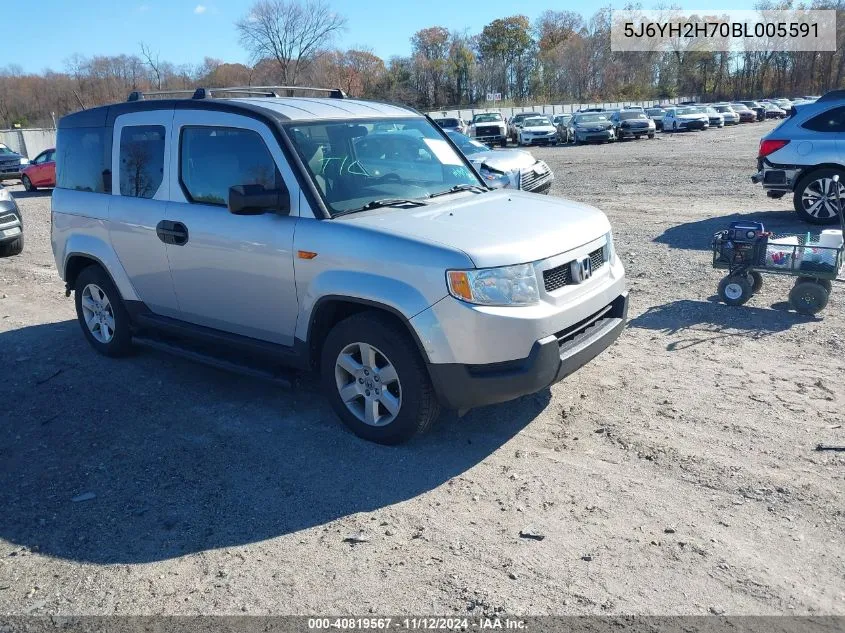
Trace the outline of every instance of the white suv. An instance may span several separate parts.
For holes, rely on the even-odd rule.
[[[136,94],[129,102],[82,111],[60,120],[57,145],[57,186],[52,197],[52,242],[57,268],[74,298],[83,333],[97,351],[110,356],[125,355],[139,342],[214,364],[272,376],[281,366],[318,371],[332,408],[356,434],[381,443],[398,443],[429,427],[441,406],[459,410],[501,402],[544,389],[595,357],[622,332],[628,303],[623,268],[616,256],[607,217],[594,207],[518,191],[493,191],[433,121],[407,108],[346,99],[336,90],[327,98],[281,98],[270,88],[198,90],[192,99],[146,99]]]

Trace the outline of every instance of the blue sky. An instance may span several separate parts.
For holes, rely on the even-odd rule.
[[[234,22],[248,12],[253,0],[74,0],[31,0],[39,13],[32,19],[10,23],[3,30],[3,52],[0,58],[0,65],[17,64],[30,73],[46,69],[65,70],[65,60],[75,53],[87,56],[138,53],[141,40],[160,53],[162,59],[177,63],[199,64],[206,55],[228,61],[247,62],[247,54],[239,47]],[[548,8],[579,11],[588,16],[604,3],[586,3],[575,0],[539,0],[529,3],[506,0],[485,0],[468,3],[454,0],[330,0],[331,7],[348,18],[348,27],[336,43],[343,47],[367,47],[383,58],[410,53],[410,35],[422,28],[437,25],[461,31],[468,28],[474,34],[495,18],[522,13],[532,19]],[[678,2],[681,6],[705,9],[726,7],[729,3],[709,0]],[[613,2],[614,8],[623,8],[624,2]],[[651,8],[650,3],[643,2],[644,8]]]

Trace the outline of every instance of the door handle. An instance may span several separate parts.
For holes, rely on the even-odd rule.
[[[184,223],[164,220],[158,223],[156,227],[156,232],[160,240],[166,244],[179,245],[183,245],[187,243],[189,236],[187,228]]]

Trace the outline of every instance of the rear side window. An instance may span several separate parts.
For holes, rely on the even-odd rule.
[[[804,123],[802,127],[813,131],[824,132],[841,132],[845,131],[845,107],[837,107],[815,116]]]
[[[152,198],[162,183],[165,145],[165,127],[150,125],[148,126],[127,126],[122,129],[120,141],[120,194],[124,196],[146,198]]]
[[[236,185],[260,184],[269,189],[282,188],[282,178],[266,145],[259,134],[251,130],[223,127],[186,127],[182,129],[180,145],[180,182],[190,202],[221,205],[227,205],[229,188]]]
[[[110,193],[111,185],[111,172],[108,166],[106,132],[106,128],[97,127],[93,128],[60,128],[57,135],[56,159],[57,163],[57,187],[80,191],[103,193]]]

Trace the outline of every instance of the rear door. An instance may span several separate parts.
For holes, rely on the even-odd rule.
[[[124,114],[116,119],[113,132],[112,171],[117,177],[112,178],[112,201],[110,207],[110,236],[111,242],[139,297],[150,310],[164,316],[178,318],[179,311],[170,271],[165,244],[159,234],[160,223],[165,220],[169,190],[170,158],[169,148],[173,109]]]

